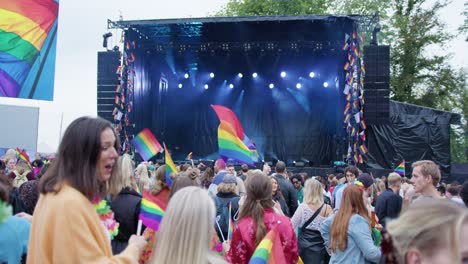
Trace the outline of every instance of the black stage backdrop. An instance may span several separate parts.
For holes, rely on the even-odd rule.
[[[259,151],[260,159],[270,160],[275,159],[290,161],[303,159],[311,162],[311,165],[329,164],[335,160],[341,160],[344,149],[343,108],[344,99],[341,86],[336,87],[336,82],[343,83],[342,65],[345,58],[342,53],[327,57],[302,53],[287,53],[268,55],[246,54],[242,51],[232,51],[228,55],[199,57],[197,61],[197,71],[189,71],[193,77],[184,80],[182,65],[189,65],[188,56],[174,56],[174,60],[168,60],[167,56],[150,52],[137,52],[135,69],[136,75],[134,94],[134,122],[138,131],[148,126],[160,141],[164,141],[171,151],[174,160],[183,160],[187,153],[193,152],[196,159],[217,159],[217,128],[219,121],[210,105],[215,104],[223,105],[233,110],[242,124],[246,134],[254,141]],[[309,69],[314,70],[317,76],[313,79],[308,77]],[[284,68],[288,76],[283,80],[279,74]],[[259,77],[254,80],[250,75],[257,70]],[[303,86],[300,90],[295,86],[299,79]],[[171,67],[172,62],[178,69],[175,75]],[[243,72],[244,78],[236,78],[237,72]],[[329,82],[329,88],[322,87],[324,80]],[[209,74],[212,70],[215,74],[215,79],[210,79]],[[272,90],[268,87],[271,82],[276,86]],[[204,89],[205,82],[209,85],[209,90]],[[231,83],[236,86],[232,89],[228,88]],[[180,82],[184,87],[178,88]]]

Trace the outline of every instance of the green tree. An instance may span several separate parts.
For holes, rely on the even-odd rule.
[[[223,9],[216,13],[216,15],[225,16],[265,16],[288,15],[317,14],[322,14],[326,13],[331,4],[332,1],[328,0],[230,0]]]

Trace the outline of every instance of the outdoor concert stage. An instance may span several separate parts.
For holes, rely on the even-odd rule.
[[[158,140],[168,146],[175,161],[182,160],[192,151],[195,160],[213,160],[218,158],[217,128],[219,121],[210,105],[214,104],[223,105],[233,110],[239,118],[246,135],[254,141],[259,154],[258,161],[283,160],[292,165],[294,161],[309,167],[332,169],[334,160],[358,163],[361,168],[390,169],[403,160],[410,161],[436,155],[444,170],[448,168],[450,160],[446,131],[452,116],[438,114],[438,120],[444,117],[444,133],[436,135],[434,140],[445,146],[433,153],[415,148],[410,141],[407,146],[397,143],[398,149],[389,150],[396,141],[395,135],[406,141],[405,126],[394,126],[388,96],[388,72],[381,101],[369,97],[369,105],[383,110],[386,116],[381,124],[362,125],[371,111],[364,107],[364,68],[361,56],[363,46],[369,43],[370,33],[377,21],[372,17],[360,16],[295,16],[291,17],[255,17],[207,18],[125,21],[109,21],[108,29],[119,28],[124,30],[124,49],[115,98],[111,97],[112,108],[100,103],[105,101],[98,88],[98,110],[101,116],[107,117],[115,122],[124,148],[128,150],[133,136],[144,128],[150,128]],[[376,73],[375,69],[366,65],[369,76]],[[367,146],[368,152],[358,150],[361,145]],[[392,114],[398,119],[404,111]],[[114,56],[111,51],[101,56]],[[349,96],[344,92],[349,84]],[[346,67],[348,62],[357,67]],[[346,112],[348,102],[352,107]],[[369,95],[377,96],[376,90]],[[388,58],[384,66],[389,67]],[[350,74],[355,76],[349,82]],[[345,115],[352,115],[349,121]],[[393,105],[393,109],[403,109]]]

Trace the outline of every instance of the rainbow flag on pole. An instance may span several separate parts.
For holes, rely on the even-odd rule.
[[[276,229],[277,228],[272,228],[266,235],[259,244],[255,250],[248,264],[274,264],[287,263],[284,254],[281,241],[280,242],[280,237]]]
[[[147,127],[139,133],[137,135],[134,139],[131,140],[131,143],[135,148],[143,159],[146,161],[148,160],[159,152],[162,152],[163,149],[158,141]]]
[[[234,223],[233,222],[231,213],[232,207],[232,202],[229,202],[229,225],[228,229],[227,240],[231,241],[232,239],[232,235],[234,227]]]
[[[164,213],[166,209],[167,205],[145,190],[144,189],[143,196],[141,202],[141,207],[140,211],[139,218],[145,226],[154,230],[157,231],[162,220]]]
[[[165,144],[164,143],[165,159],[165,163],[166,167],[165,172],[166,184],[170,187],[172,184],[172,180],[170,176],[173,173],[178,173],[178,171],[167,148]]]
[[[186,160],[192,160],[193,158],[193,153],[191,152],[187,155]]]
[[[18,156],[19,160],[22,160],[26,162],[31,169],[32,167],[32,166],[28,155],[24,149],[20,151],[20,149],[18,148],[16,148],[16,152]]]
[[[218,136],[219,154],[224,157],[231,158],[240,162],[245,163],[249,165],[254,166],[253,161],[251,155],[251,149],[246,145],[247,137],[244,133],[244,131],[237,117],[230,109],[223,106],[217,105],[211,105],[220,120],[220,124],[218,128]]]
[[[399,175],[404,176],[405,174],[405,161],[403,161],[395,168],[394,172],[398,173]]]
[[[57,20],[59,5],[58,1],[52,0],[0,0],[0,96],[51,100],[53,99],[53,76],[55,61],[55,49],[57,26]],[[52,83],[42,84],[46,79]],[[46,61],[52,65],[45,63]],[[37,59],[41,56],[40,60]]]

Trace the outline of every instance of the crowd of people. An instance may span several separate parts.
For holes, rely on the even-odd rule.
[[[248,264],[257,248],[271,231],[277,232],[277,239],[269,256],[280,263],[468,263],[468,183],[442,183],[440,169],[433,161],[424,160],[413,162],[411,178],[405,178],[396,173],[380,178],[361,171],[356,166],[348,166],[342,171],[323,177],[289,172],[284,162],[278,161],[273,168],[265,164],[262,169],[253,169],[244,164],[237,172],[235,166],[219,158],[212,167],[201,163],[196,166],[181,164],[178,172],[166,177],[166,166],[147,162],[136,164],[128,154],[119,155],[119,142],[111,124],[103,119],[82,117],[71,123],[64,134],[56,155],[46,160],[38,155],[31,165],[19,160],[15,151],[8,151],[0,162],[0,263],[178,263],[213,264],[221,263]],[[143,193],[148,193],[164,205],[165,211],[157,232],[149,227],[138,228]]]

